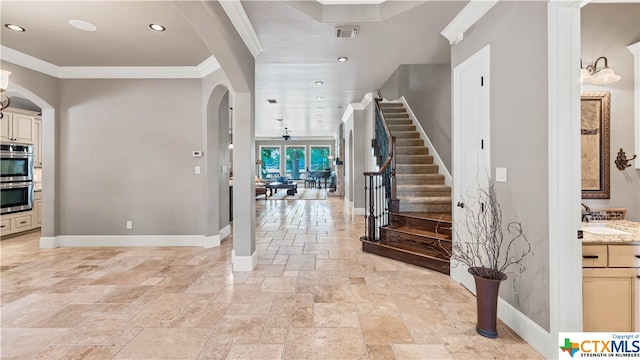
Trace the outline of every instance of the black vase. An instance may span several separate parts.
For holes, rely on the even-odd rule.
[[[469,268],[468,271],[474,278],[476,287],[477,307],[477,322],[476,331],[481,335],[490,338],[495,338],[498,336],[497,329],[497,303],[500,283],[507,279],[507,275],[501,273],[498,279],[489,279],[475,274],[481,274],[486,272],[481,268]]]

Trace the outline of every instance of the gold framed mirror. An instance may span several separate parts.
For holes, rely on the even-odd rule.
[[[581,173],[582,199],[610,199],[610,152],[609,148],[610,136],[609,126],[610,122],[610,92],[583,92],[581,95]]]

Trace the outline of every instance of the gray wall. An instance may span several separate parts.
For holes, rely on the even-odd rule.
[[[614,162],[620,148],[624,149],[628,157],[632,157],[634,150],[634,130],[633,120],[634,96],[633,88],[634,82],[633,54],[625,47],[640,41],[640,4],[589,4],[581,9],[581,57],[585,66],[592,63],[600,56],[607,57],[609,65],[622,79],[614,83],[597,86],[591,84],[582,86],[582,91],[611,91],[610,126],[610,178],[611,198],[607,200],[583,200],[594,209],[603,208],[627,208],[627,218],[632,221],[640,221],[640,170],[630,167],[623,171],[617,169]],[[600,60],[599,67],[604,64]]]
[[[526,235],[531,243],[534,255],[527,258],[524,263],[526,271],[518,277],[511,275],[501,288],[500,296],[542,327],[548,331],[550,323],[549,314],[549,259],[548,220],[547,109],[548,88],[547,75],[547,2],[521,1],[517,2],[500,2],[464,34],[464,41],[452,47],[452,69],[489,43],[491,47],[490,80],[491,84],[490,105],[491,172],[496,167],[506,167],[508,171],[508,182],[495,184],[502,206],[505,224],[512,220],[521,222]],[[519,305],[515,295],[514,286],[519,291]]]
[[[192,150],[202,150],[201,125],[201,80],[60,80],[60,108],[58,174],[60,203],[57,216],[60,222],[60,235],[190,235],[203,234],[203,181],[201,176],[194,174],[194,166],[202,161],[192,157]],[[133,230],[125,230],[126,220],[133,220]]]
[[[449,64],[442,65],[424,64],[409,65],[405,64],[398,67],[382,87],[382,95],[389,100],[394,100],[404,96],[415,115],[450,173],[451,169],[451,68]]]

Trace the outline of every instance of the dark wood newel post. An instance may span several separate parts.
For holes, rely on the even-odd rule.
[[[373,176],[368,176],[369,180],[369,212],[367,228],[368,227],[367,233],[368,231],[367,236],[369,241],[375,241],[376,225],[376,221],[374,201],[373,180]]]

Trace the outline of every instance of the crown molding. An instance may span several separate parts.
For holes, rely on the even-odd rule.
[[[221,68],[214,56],[208,58],[196,66],[58,66],[2,45],[0,54],[0,58],[5,61],[57,78],[70,79],[174,79],[194,78],[198,79],[206,76]]]
[[[449,40],[450,44],[456,44],[462,41],[464,32],[472,26],[498,2],[498,0],[471,0],[445,28],[440,34]]]
[[[32,56],[2,45],[0,49],[0,58],[4,61],[10,62],[53,77],[59,77],[59,67],[55,65]]]
[[[219,1],[219,3],[231,21],[240,36],[249,50],[255,58],[257,55],[263,51],[263,47],[256,32],[247,15],[240,1],[241,0],[227,0],[223,1]]]

